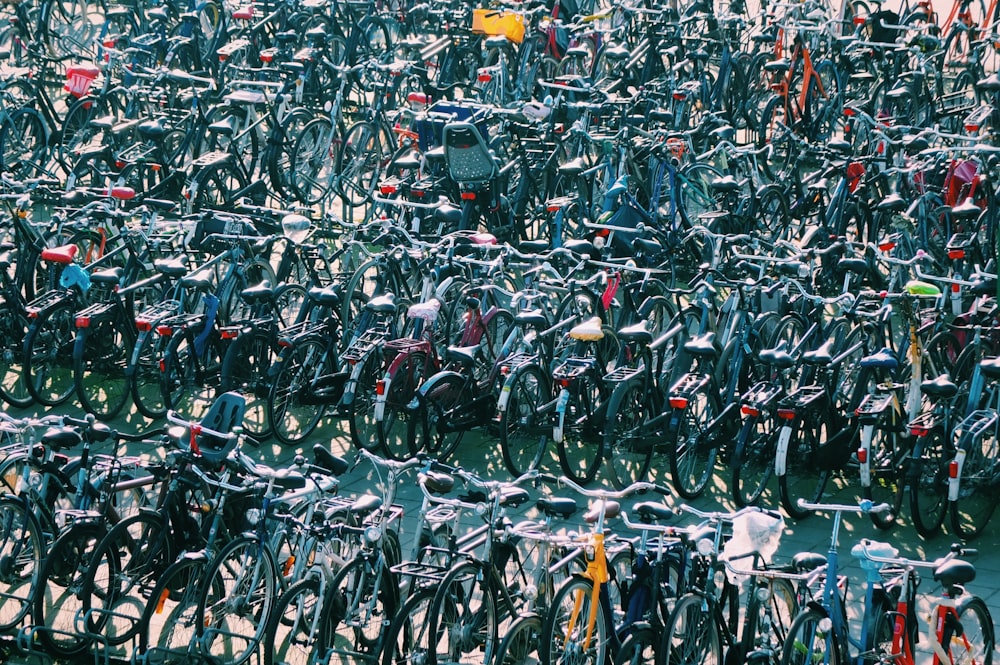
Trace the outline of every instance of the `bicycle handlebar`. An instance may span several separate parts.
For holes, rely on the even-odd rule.
[[[856,505],[842,504],[831,504],[815,503],[809,502],[804,499],[799,499],[797,503],[799,507],[806,510],[832,512],[848,512],[860,514],[869,514],[873,513],[877,514],[891,511],[891,507],[888,503],[883,503],[875,505],[872,501],[867,499],[863,500]]]

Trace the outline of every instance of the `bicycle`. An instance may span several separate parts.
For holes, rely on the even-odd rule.
[[[966,591],[964,585],[975,578],[977,572],[971,563],[957,558],[976,555],[978,551],[955,544],[945,556],[932,561],[898,557],[895,548],[888,544],[862,540],[851,552],[862,559],[862,566],[874,580],[881,582],[881,592],[878,596],[870,642],[873,660],[911,665],[916,662],[921,620],[926,619],[926,631],[934,637],[929,641],[933,665],[962,662],[988,665],[992,663],[995,644],[995,636],[993,619],[984,601],[977,596]],[[931,569],[933,578],[942,585],[942,593],[927,614],[917,609],[917,588],[920,582],[919,569]],[[921,641],[920,650],[928,646]]]

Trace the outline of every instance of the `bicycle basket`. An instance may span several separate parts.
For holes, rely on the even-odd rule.
[[[66,81],[64,89],[77,99],[87,95],[92,84],[100,74],[100,70],[95,65],[84,64],[68,67],[66,74]]]
[[[512,42],[520,44],[523,40],[525,32],[524,19],[520,14],[499,11],[492,9],[473,9],[472,28],[473,33],[495,36],[504,36]]]

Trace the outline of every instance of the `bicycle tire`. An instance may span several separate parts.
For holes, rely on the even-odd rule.
[[[91,561],[97,546],[107,530],[103,524],[85,521],[76,523],[58,537],[49,550],[42,565],[36,594],[33,601],[32,620],[34,624],[45,628],[35,632],[45,650],[58,657],[70,658],[81,654],[88,650],[91,644],[91,637],[79,631],[75,619],[83,612],[83,602],[78,593],[79,585]]]
[[[899,516],[904,497],[905,481],[905,467],[910,450],[905,448],[895,431],[876,427],[873,434],[868,453],[870,476],[869,484],[863,487],[863,497],[872,501],[874,505],[884,503],[889,506],[889,510],[881,513],[869,513],[873,523],[879,529],[885,530],[893,527]]]
[[[443,462],[455,453],[468,430],[460,421],[469,411],[471,401],[477,398],[471,393],[474,389],[469,378],[456,373],[449,373],[420,389],[421,396],[418,407],[410,414],[408,435],[410,439],[409,446],[415,453],[426,452]]]
[[[326,198],[332,188],[333,178],[331,171],[336,165],[344,133],[334,127],[329,118],[320,116],[312,120],[303,127],[295,142],[291,155],[291,188],[297,200],[308,205],[313,205]]]
[[[284,198],[290,198],[294,193],[291,184],[291,176],[292,154],[295,144],[295,140],[299,135],[304,127],[315,117],[313,112],[305,108],[298,107],[290,110],[286,115],[279,126],[273,129],[270,133],[266,155],[266,165],[268,177],[275,192]]]
[[[9,496],[0,496],[0,561],[3,565],[3,573],[0,577],[0,630],[7,631],[19,625],[31,611],[34,596],[39,583],[45,548],[45,538],[38,520],[21,499]]]
[[[277,370],[272,381],[268,398],[268,413],[276,436],[284,445],[297,445],[310,435],[318,426],[327,409],[327,403],[311,403],[314,383],[322,377],[331,375],[336,369],[332,365],[327,340],[320,337],[310,336],[295,342],[280,353],[275,360]]]
[[[431,614],[435,597],[435,587],[421,587],[411,594],[391,622],[387,631],[381,659],[382,665],[419,665],[431,662],[431,645],[432,639],[430,631]]]
[[[0,128],[0,168],[18,178],[27,178],[40,171],[44,170],[48,160],[47,156],[48,136],[45,123],[37,110],[24,107],[11,112]]]
[[[820,631],[819,626],[827,616],[824,612],[811,608],[800,612],[791,625],[788,637],[781,648],[780,665],[813,665],[817,662],[833,665],[841,665],[841,648],[836,634],[832,632],[826,633]]]
[[[960,639],[954,638],[942,646],[949,657],[949,662],[970,662],[985,665],[992,665],[994,654],[996,650],[995,633],[995,624],[986,603],[979,597],[972,595],[963,595],[958,601],[957,611],[962,633]]]
[[[600,406],[605,397],[598,379],[586,375],[575,379],[575,385],[571,388],[563,388],[569,391],[569,396],[564,408],[557,411],[557,426],[561,435],[557,437],[557,452],[561,469],[569,477],[581,485],[589,483],[595,478],[603,460],[603,425]]]
[[[230,342],[221,364],[220,392],[237,391],[247,400],[243,423],[244,430],[258,440],[265,440],[273,434],[273,427],[267,405],[267,398],[270,391],[270,367],[278,350],[272,342],[272,336],[268,331],[255,327],[247,333],[241,334]]]
[[[186,329],[175,330],[166,347],[162,361],[161,384],[166,406],[187,418],[196,420],[206,413],[215,399],[219,382],[222,346],[217,333],[213,329],[203,341],[203,347],[199,353],[197,341],[202,332]]]
[[[950,520],[953,531],[962,538],[969,540],[977,538],[984,532],[996,508],[995,481],[1000,453],[997,446],[1000,440],[994,427],[977,437],[965,434],[957,446],[967,454],[961,468],[961,475],[957,498],[950,502]]]
[[[732,495],[737,506],[741,507],[758,505],[767,489],[774,472],[774,458],[779,427],[776,419],[770,410],[762,410],[758,416],[748,415],[740,431],[732,459],[730,463]]]
[[[568,665],[572,663],[580,665],[603,665],[608,657],[610,638],[610,628],[601,609],[597,608],[591,639],[586,640],[589,630],[587,617],[591,615],[591,604],[593,600],[593,581],[580,576],[573,576],[557,591],[544,626],[541,647],[543,652],[542,662],[548,665]]]
[[[125,370],[131,353],[132,331],[119,317],[91,321],[90,326],[78,328],[73,352],[74,382],[77,396],[83,408],[103,421],[111,420],[119,414],[130,398],[130,378]]]
[[[362,121],[354,124],[346,130],[337,155],[338,191],[347,202],[355,206],[363,205],[370,200],[386,162],[384,151],[389,148],[387,137],[383,138],[379,129],[375,124],[367,121]]]
[[[497,665],[524,665],[532,662],[532,656],[541,659],[537,656],[540,646],[540,638],[543,627],[543,619],[536,613],[521,614],[509,627],[500,640],[497,648],[496,661]]]
[[[67,301],[43,314],[32,323],[25,339],[25,382],[35,402],[50,407],[59,405],[69,399],[73,392],[72,352],[75,341],[75,301]]]
[[[785,98],[778,96],[773,96],[766,104],[761,112],[758,126],[756,143],[758,148],[762,148],[766,145],[770,145],[771,149],[767,157],[761,161],[761,166],[765,174],[774,182],[779,182],[787,176],[794,163],[793,154],[794,139],[791,135],[794,120],[788,117],[785,106]]]
[[[678,599],[664,628],[659,645],[658,663],[665,665],[695,665],[701,663],[722,663],[722,649],[720,637],[713,613],[703,611],[705,600],[701,595],[687,594]]]
[[[29,326],[29,322],[22,309],[5,302],[0,305],[0,398],[9,405],[16,408],[28,408],[34,402],[26,382],[24,364],[24,344]]]
[[[808,413],[799,416],[800,420],[795,427],[788,445],[785,461],[785,474],[778,474],[779,495],[781,503],[789,515],[797,519],[803,519],[811,515],[811,511],[802,509],[798,504],[800,497],[808,502],[819,502],[831,476],[831,470],[818,468],[816,461],[817,451],[822,442],[829,440],[829,431],[828,414]]]
[[[551,393],[549,378],[538,365],[530,364],[518,368],[507,378],[502,389],[502,394],[507,393],[499,418],[499,434],[502,457],[505,467],[516,478],[529,470],[538,468],[542,461],[550,437],[551,427],[548,416],[538,411],[550,399]]]
[[[366,354],[358,369],[353,370],[358,374],[353,389],[353,396],[347,405],[349,426],[352,442],[356,447],[375,452],[379,449],[378,424],[375,419],[376,383],[383,376],[384,357],[381,344]]]
[[[161,418],[166,414],[167,406],[161,383],[160,363],[170,338],[160,335],[154,331],[141,333],[130,361],[132,376],[131,383],[132,399],[137,409],[143,416],[153,419]]]
[[[175,560],[171,537],[164,531],[164,520],[159,513],[141,512],[116,524],[99,542],[83,579],[80,592],[89,633],[101,635],[108,645],[120,645],[132,640],[137,636],[144,607],[141,603],[156,584],[157,577]],[[100,608],[100,612],[91,613],[92,608]]]
[[[718,443],[715,436],[710,436],[711,440],[702,440],[707,435],[702,431],[705,425],[714,421],[720,412],[717,397],[709,391],[702,390],[688,397],[687,405],[676,414],[677,422],[667,433],[666,447],[672,483],[680,496],[688,500],[693,500],[703,493],[712,477],[718,451]]]
[[[383,414],[378,426],[379,441],[383,451],[388,458],[400,461],[408,459],[416,452],[411,449],[410,424],[411,415],[406,408],[425,379],[429,360],[426,353],[418,350],[406,352],[406,356],[397,365],[391,377],[387,372],[385,379],[385,404]]]
[[[636,379],[616,384],[608,402],[603,447],[612,484],[618,489],[622,489],[634,483],[645,480],[649,472],[653,455],[653,437],[646,424],[655,415],[650,399],[650,394],[644,381]]]
[[[316,576],[310,576],[296,582],[278,599],[263,638],[264,664],[271,665],[319,662],[334,640],[333,626],[329,618],[328,602],[321,594],[321,582]]]
[[[279,571],[269,547],[254,536],[244,536],[231,541],[219,553],[205,571],[196,612],[196,633],[200,652],[210,658],[238,665],[244,663],[257,651],[273,606],[278,599]]]
[[[208,564],[206,556],[202,553],[181,558],[170,566],[159,579],[145,607],[140,625],[137,655],[144,656],[151,662],[166,662],[171,656],[180,660],[170,662],[189,662],[196,659],[197,643],[195,626],[202,575]]]
[[[380,559],[380,554],[366,555],[350,561],[341,569],[330,583],[330,600],[326,605],[339,616],[328,616],[332,629],[335,648],[341,658],[348,660],[352,654],[379,653],[383,631],[383,622],[388,622],[396,615],[399,593],[394,575],[387,569],[388,561],[383,559],[381,566],[377,563]]]
[[[925,538],[929,538],[939,534],[948,510],[948,468],[951,457],[946,452],[948,445],[948,439],[938,427],[917,439],[910,461],[909,500],[910,514],[915,528],[919,534]]]
[[[233,206],[237,193],[243,191],[249,184],[236,163],[223,163],[206,166],[196,170],[187,183],[186,188],[189,194],[194,193],[191,197],[191,211],[197,211],[208,209],[227,209]]]

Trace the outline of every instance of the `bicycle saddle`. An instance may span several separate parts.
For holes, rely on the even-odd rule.
[[[41,438],[41,443],[48,448],[55,450],[60,450],[72,447],[82,443],[83,439],[79,431],[75,428],[66,426],[67,427],[49,427],[43,434]]]
[[[783,341],[778,347],[762,350],[758,355],[759,361],[777,368],[790,368],[796,364],[796,360],[787,350],[787,344]]]
[[[720,351],[716,343],[716,336],[714,332],[709,332],[704,334],[695,336],[685,343],[683,348],[688,353],[695,356],[704,357],[715,357],[719,355]]]
[[[652,333],[647,330],[645,322],[640,322],[623,328],[618,331],[618,336],[621,341],[635,341],[641,344],[651,344],[653,340]]]
[[[826,556],[822,554],[810,552],[801,552],[793,556],[791,563],[793,569],[797,572],[809,572],[818,568],[826,564],[827,560]]]
[[[900,363],[895,356],[891,349],[885,348],[874,354],[862,358],[860,362],[860,367],[882,368],[892,370],[896,369]]]
[[[387,293],[382,295],[374,297],[365,304],[365,308],[376,313],[393,313],[398,309],[395,301],[395,297],[393,293]]]
[[[349,470],[350,465],[347,461],[340,457],[335,455],[321,443],[316,443],[313,448],[314,462],[315,466],[319,467],[328,471],[335,476],[341,476]]]
[[[618,501],[606,501],[604,513],[606,519],[612,519],[619,516],[621,511],[621,506]],[[599,504],[595,504],[589,508],[587,512],[583,514],[583,520],[588,523],[592,524],[597,522],[601,513]]]
[[[677,515],[670,507],[658,502],[641,502],[634,505],[633,510],[641,522],[648,523],[673,519]]]
[[[546,497],[536,501],[536,506],[540,512],[551,517],[558,517],[567,518],[574,514],[578,508],[576,500],[571,497]]]
[[[604,338],[604,334],[599,317],[593,317],[577,325],[572,328],[569,333],[569,338],[580,341],[598,341]]]
[[[950,380],[949,374],[943,374],[933,379],[925,380],[920,384],[920,390],[925,394],[932,397],[950,398],[958,393],[958,386]]]
[[[1000,357],[995,357],[982,360],[980,363],[980,369],[985,376],[992,378],[1000,378]]]
[[[933,575],[934,579],[940,583],[948,590],[950,596],[953,592],[953,587],[973,581],[976,576],[976,572],[975,568],[971,563],[958,559],[952,559],[935,568]]]

